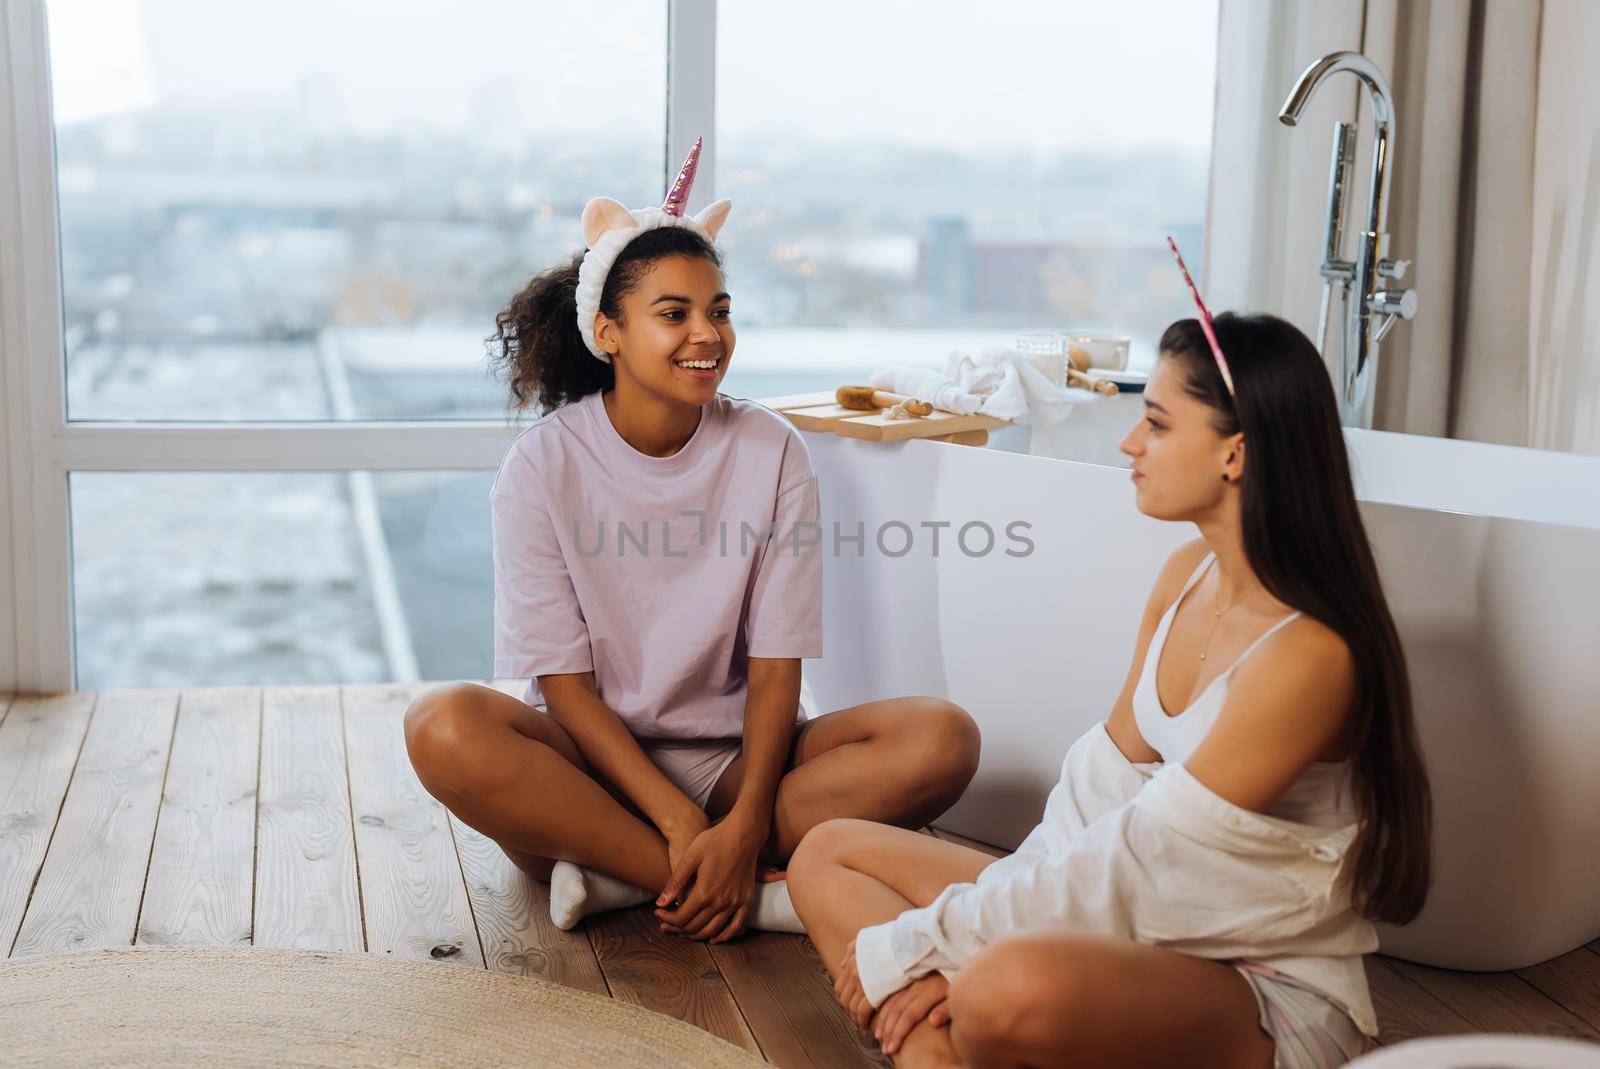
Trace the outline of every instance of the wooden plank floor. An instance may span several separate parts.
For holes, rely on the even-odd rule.
[[[802,937],[760,932],[715,948],[659,934],[646,907],[593,918],[578,932],[561,932],[548,920],[546,887],[517,870],[494,843],[453,817],[419,785],[406,757],[400,719],[413,697],[436,684],[122,691],[0,698],[0,947],[9,958],[136,944],[245,944],[378,953],[542,978],[674,1015],[785,1067],[887,1066],[867,1035],[851,1027],[833,1003],[831,985],[810,942]],[[1548,962],[1507,974],[1453,973],[1374,955],[1367,967],[1386,1043],[1432,1034],[1489,1031],[1600,1038],[1600,946],[1600,940]],[[521,684],[494,683],[517,694]]]

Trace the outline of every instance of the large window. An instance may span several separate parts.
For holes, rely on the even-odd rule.
[[[284,472],[87,472],[72,475],[74,615],[81,689],[243,684],[380,682],[402,677],[429,679],[486,677],[491,637],[491,546],[485,511],[491,475],[485,472]]]
[[[1133,337],[1135,360],[1147,359],[1160,326],[1186,310],[1161,238],[1171,232],[1200,263],[1216,32],[1213,0],[1134,0],[1120,4],[813,1],[801,9],[749,0],[610,0],[604,5],[464,0],[429,10],[373,2],[218,4],[195,0],[18,0],[0,40],[11,60],[17,203],[3,222],[24,235],[23,260],[60,276],[59,294],[0,270],[0,302],[24,322],[0,340],[8,367],[25,361],[35,387],[24,405],[32,455],[14,459],[33,507],[12,520],[24,584],[11,595],[32,618],[18,636],[22,688],[481,677],[490,672],[487,483],[517,425],[484,359],[495,313],[532,274],[579,249],[578,214],[592,194],[657,204],[686,146],[702,133],[713,147],[694,204],[729,195],[736,205],[723,236],[740,342],[724,390],[753,398],[831,387],[889,362],[939,366],[950,349],[1011,342],[1022,328],[1078,328]]]
[[[665,165],[666,7],[660,0],[607,0],[606,6],[459,0],[442,7],[306,0],[248,4],[187,0],[49,0],[48,9],[59,192],[69,419],[337,419],[493,416],[504,409],[501,393],[484,378],[484,339],[505,299],[534,271],[580,249],[577,220],[587,195],[603,190],[632,204],[658,200]],[[348,405],[330,403],[329,379],[348,379]]]
[[[742,348],[757,351],[764,371],[832,364],[817,382],[837,384],[839,365],[861,369],[892,363],[941,365],[950,349],[1014,342],[1020,329],[1057,328],[1130,337],[1135,361],[1151,361],[1162,328],[1190,310],[1162,236],[1175,235],[1191,263],[1201,263],[1218,13],[1212,0],[1133,0],[1121,4],[1004,2],[976,5],[960,0],[862,4],[856,0],[811,0],[802,19],[786,7],[749,1],[720,4],[718,34],[718,194],[735,199],[725,238]]]

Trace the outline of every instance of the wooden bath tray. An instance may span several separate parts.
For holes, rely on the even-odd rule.
[[[983,445],[987,443],[989,430],[1010,425],[1010,421],[980,414],[964,415],[937,410],[923,418],[890,419],[880,412],[847,408],[837,404],[833,390],[757,400],[761,404],[782,414],[802,430],[835,433],[842,436],[875,441],[893,441],[924,438],[960,444]]]

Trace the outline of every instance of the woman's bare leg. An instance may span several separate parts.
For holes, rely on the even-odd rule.
[[[1255,999],[1245,979],[1232,966],[1125,939],[1069,932],[1017,936],[992,944],[956,975],[950,990],[951,1036],[956,1054],[968,1069],[1074,1066],[1131,1068],[1180,1066],[1266,1069],[1273,1064],[1274,1043],[1260,1027]]]
[[[766,850],[768,861],[784,864],[810,829],[830,819],[848,817],[903,827],[921,827],[942,814],[959,799],[977,770],[981,735],[971,716],[955,704],[933,697],[902,697],[871,702],[816,717],[798,728],[791,758],[791,770],[781,779],[774,805],[773,831]],[[741,753],[724,772],[707,800],[706,811],[716,819],[731,809],[743,779],[744,757]]]
[[[1030,1066],[1271,1066],[1273,1043],[1259,1027],[1255,1000],[1245,980],[1230,966],[1127,940],[1069,932],[1006,939],[990,947],[957,974],[950,991],[951,1026],[939,1029],[921,1022],[906,1038],[894,1059],[897,1067],[963,1065],[975,1069]],[[832,976],[846,947],[859,930],[929,903],[949,883],[974,881],[992,857],[923,835],[845,819],[817,827],[796,852],[789,869],[792,898]]]
[[[670,876],[665,839],[625,797],[595,774],[560,724],[510,695],[477,684],[457,683],[434,689],[415,700],[404,718],[408,752],[423,786],[459,818],[498,843],[519,868],[544,881],[554,860],[567,860],[617,876],[647,890],[659,890]],[[856,706],[807,721],[797,733],[775,803],[773,832],[767,859],[784,863],[807,831],[830,816],[847,815],[920,826],[957,800],[976,770],[979,732],[970,717],[956,705],[936,698],[897,698]],[[724,815],[735,801],[744,770],[742,754],[724,771],[705,808],[714,820]]]
[[[461,820],[498,843],[519,868],[544,881],[554,860],[565,860],[606,872],[647,890],[659,891],[670,875],[666,840],[637,811],[597,779],[567,732],[551,718],[510,695],[477,684],[459,683],[433,689],[414,701],[404,717],[408,754],[423,786]]]
[[[845,948],[862,928],[888,921],[908,909],[927,905],[950,883],[973,881],[994,858],[969,848],[918,833],[857,820],[832,820],[813,829],[795,852],[788,869],[792,899],[831,976],[836,977]],[[923,1021],[908,1034],[894,1060],[898,1066],[930,1066],[955,1064],[949,1028],[935,1028]]]

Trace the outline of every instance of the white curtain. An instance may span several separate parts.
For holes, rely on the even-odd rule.
[[[1384,343],[1375,383],[1374,428],[1600,454],[1600,271],[1595,265],[1600,226],[1596,205],[1600,180],[1600,96],[1585,88],[1584,54],[1600,47],[1600,5],[1580,0],[1222,0],[1207,276],[1218,306],[1272,310],[1314,335],[1321,288],[1320,261],[1332,121],[1360,117],[1353,215],[1364,215],[1371,120],[1355,79],[1342,76],[1321,88],[1296,129],[1280,125],[1275,114],[1299,72],[1319,56],[1342,48],[1363,51],[1388,75],[1397,109],[1388,222],[1391,255],[1414,261],[1404,284],[1419,291],[1418,318],[1397,324]],[[1351,257],[1359,221],[1345,228]]]
[[[1221,0],[1216,97],[1204,279],[1207,303],[1217,309],[1270,311],[1287,318],[1311,336],[1315,333],[1321,289],[1320,264],[1331,126],[1335,120],[1352,118],[1357,98],[1355,80],[1346,78],[1325,87],[1306,109],[1296,129],[1278,123],[1277,112],[1299,72],[1314,59],[1330,51],[1361,48],[1362,0]]]
[[[1545,0],[1539,47],[1539,96],[1534,169],[1531,284],[1531,382],[1528,401],[1529,446],[1600,454],[1600,93],[1593,84],[1594,56],[1600,53],[1600,7],[1591,0]]]

